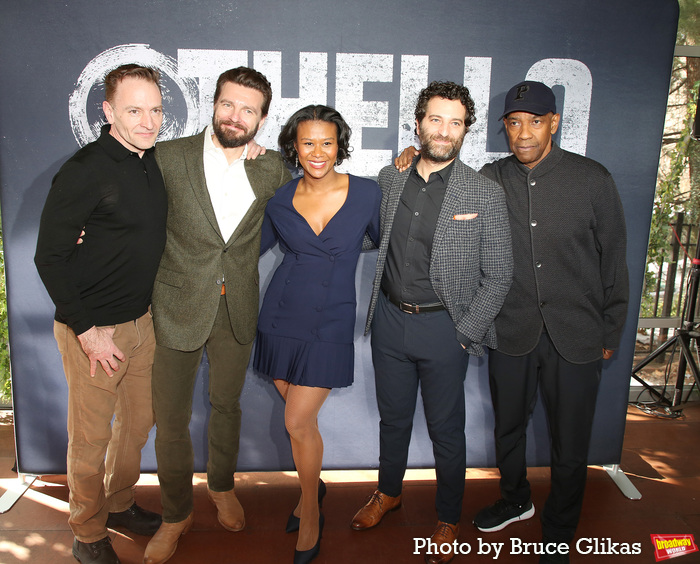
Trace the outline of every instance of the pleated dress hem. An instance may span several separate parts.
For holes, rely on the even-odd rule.
[[[354,344],[334,343],[319,341],[309,341],[265,333],[258,330],[253,363],[255,371],[275,379],[284,380],[295,385],[310,387],[339,388],[352,386],[354,373]]]

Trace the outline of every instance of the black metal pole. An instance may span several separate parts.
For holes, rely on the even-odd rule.
[[[693,355],[690,346],[690,342],[691,338],[697,338],[700,334],[694,331],[695,325],[695,314],[697,302],[698,289],[700,285],[700,227],[699,230],[695,256],[692,260],[692,265],[690,273],[690,282],[686,298],[686,309],[681,328],[678,336],[682,343],[682,348],[677,369],[677,376],[673,398],[672,402],[672,406],[677,406],[681,403],[686,371],[688,362],[688,356]],[[697,369],[697,365],[691,357],[691,368],[696,382],[700,387],[699,376]]]

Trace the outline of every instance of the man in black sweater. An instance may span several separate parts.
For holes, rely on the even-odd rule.
[[[481,173],[499,183],[505,190],[512,235],[515,270],[511,289],[495,322],[499,348],[489,355],[489,377],[496,424],[495,435],[502,498],[476,515],[473,523],[483,532],[499,531],[514,522],[532,517],[535,511],[531,500],[526,465],[526,427],[534,406],[538,386],[543,394],[551,439],[551,491],[541,513],[544,550],[539,563],[566,563],[580,514],[586,480],[588,451],[603,360],[611,358],[620,341],[627,310],[628,283],[624,213],[614,181],[604,166],[590,159],[561,149],[551,140],[560,124],[553,91],[542,83],[525,80],[508,91],[502,117],[513,155],[482,167]]]
[[[107,121],[98,139],[76,152],[55,175],[41,218],[35,261],[40,275],[56,307],[54,331],[68,384],[68,430],[69,440],[67,461],[70,511],[69,523],[74,533],[73,554],[82,564],[119,563],[107,533],[107,527],[124,527],[139,534],[153,535],[161,523],[160,516],[135,505],[132,489],[139,477],[141,452],[153,423],[151,376],[155,343],[150,307],[152,287],[164,246],[167,203],[163,180],[152,151],[163,117],[158,71],[135,65],[123,65],[106,75],[103,108]],[[83,228],[91,235],[81,246],[75,244]]]

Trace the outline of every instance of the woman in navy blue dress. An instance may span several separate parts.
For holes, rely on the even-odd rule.
[[[287,531],[299,529],[294,564],[309,562],[318,554],[322,524],[318,501],[326,488],[319,480],[324,446],[317,424],[317,415],[332,388],[352,385],[354,356],[353,336],[356,314],[355,271],[365,234],[378,244],[380,192],[377,182],[337,172],[334,168],[349,156],[350,129],[338,112],[328,106],[309,106],[294,113],[280,133],[279,144],[287,160],[303,169],[304,175],[281,187],[267,205],[263,226],[261,252],[265,252],[278,241],[284,254],[283,260],[275,272],[265,295],[259,319],[254,369],[272,378],[285,403],[285,426],[290,436],[292,451],[302,490],[300,501],[289,519]]]

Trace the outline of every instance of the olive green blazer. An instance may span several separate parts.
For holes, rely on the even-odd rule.
[[[154,285],[152,301],[157,344],[181,351],[195,351],[204,344],[210,334],[219,307],[222,281],[225,280],[226,298],[232,329],[237,340],[244,345],[255,338],[259,300],[259,281],[258,264],[260,248],[260,232],[266,204],[278,187],[292,179],[278,152],[274,151],[245,162],[245,169],[256,198],[229,240],[225,241],[220,232],[206,184],[203,162],[203,152],[205,131],[197,135],[157,144],[155,154],[164,178],[168,201],[167,240]]]

